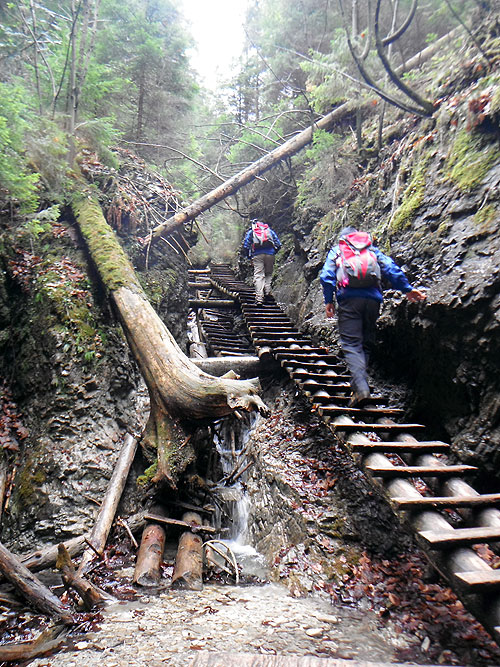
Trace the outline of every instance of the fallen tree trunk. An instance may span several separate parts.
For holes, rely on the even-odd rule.
[[[161,566],[165,544],[166,536],[166,532],[164,528],[156,523],[151,523],[146,526],[143,533],[134,571],[133,582],[141,586],[148,587],[156,586],[160,583],[161,577]]]
[[[127,434],[124,439],[124,443],[119,455],[118,460],[109,483],[106,493],[99,511],[98,517],[90,535],[89,542],[93,548],[85,551],[82,557],[77,574],[80,575],[86,572],[95,552],[102,555],[121,496],[127,480],[128,474],[136,452],[137,446],[137,442],[131,435]]]
[[[379,97],[373,97],[360,105],[356,102],[346,102],[316,121],[309,127],[294,136],[211,191],[154,228],[146,239],[147,244],[159,240],[161,236],[170,234],[183,224],[195,218],[202,213],[229,196],[236,193],[240,188],[249,183],[280,162],[292,156],[310,143],[316,130],[329,130],[351,113],[360,112],[372,109],[378,103]],[[404,67],[397,68],[396,72],[400,74],[416,67],[432,57],[456,32],[456,30],[449,33],[436,42],[408,60]]]
[[[199,534],[196,534],[191,531],[185,531],[180,538],[175,563],[171,587],[175,589],[202,590],[203,586],[202,579],[203,557],[203,541]],[[183,515],[183,521],[187,523],[192,523],[201,526],[202,522],[200,515],[193,512],[188,512]]]
[[[148,301],[129,261],[105,219],[98,203],[89,195],[74,202],[73,207],[81,230],[100,275],[116,306],[125,334],[148,388],[151,406],[149,419],[140,444],[149,459],[156,453],[158,468],[153,481],[167,483],[175,489],[179,476],[194,457],[194,451],[188,440],[193,427],[192,420],[213,419],[226,415],[239,408],[250,410],[256,409],[266,416],[270,412],[258,395],[260,388],[259,379],[239,380],[213,377],[201,371],[181,350],[175,340]]]
[[[78,593],[82,600],[86,609],[90,611],[95,607],[102,606],[105,601],[104,597],[89,581],[78,575],[72,562],[69,553],[63,544],[58,544],[58,557],[56,566],[61,572],[62,578],[65,585],[72,588]]]
[[[0,662],[24,662],[54,651],[64,643],[66,633],[61,634],[61,626],[54,626],[44,631],[34,641],[6,644],[0,646]]]
[[[258,374],[262,366],[258,357],[248,355],[239,357],[208,357],[201,359],[193,359],[193,363],[201,370],[212,375],[221,376],[232,370],[240,376],[254,376]]]
[[[10,552],[0,543],[0,569],[5,577],[19,592],[25,600],[32,604],[35,608],[44,613],[61,620],[65,624],[72,624],[74,621],[69,611],[63,607],[61,601],[40,581]]]

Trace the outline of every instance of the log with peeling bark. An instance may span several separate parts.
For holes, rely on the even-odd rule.
[[[105,220],[99,205],[90,195],[74,201],[73,206],[80,229],[101,277],[114,302],[131,349],[149,390],[151,408],[148,422],[140,444],[149,459],[156,455],[158,467],[154,482],[165,482],[173,488],[187,465],[195,458],[194,450],[187,438],[191,427],[187,425],[194,420],[218,418],[238,409],[257,410],[266,415],[270,412],[258,395],[260,388],[259,379],[237,380],[213,377],[201,371],[182,351],[147,299],[130,263],[113,232]]]
[[[72,624],[74,621],[71,614],[62,604],[60,600],[7,549],[4,545],[0,544],[0,570],[8,581],[9,581],[28,603],[32,604],[37,609],[45,614],[60,620],[65,624]]]
[[[201,537],[191,531],[184,531],[180,538],[175,563],[171,587],[175,589],[202,590],[203,586],[202,579],[203,557],[203,541]],[[187,523],[191,523],[201,526],[202,522],[200,515],[194,512],[186,512],[183,516],[182,520]]]
[[[121,450],[95,523],[90,535],[89,541],[93,548],[85,550],[78,568],[78,575],[82,575],[87,571],[95,552],[102,555],[111,528],[122,493],[125,486],[131,465],[135,456],[137,445],[137,440],[128,433],[124,439],[124,443]]]
[[[202,213],[229,196],[235,194],[240,188],[249,183],[282,161],[292,156],[313,141],[315,130],[330,130],[337,124],[351,114],[370,110],[377,107],[378,97],[373,97],[360,105],[356,102],[350,101],[343,104],[321,118],[312,123],[311,126],[300,132],[208,193],[174,215],[153,229],[146,240],[146,245],[159,240],[162,236],[170,234],[187,222],[194,219]],[[416,67],[432,57],[447,42],[456,34],[456,30],[451,32],[406,62],[404,67],[399,67],[395,71],[400,74]]]
[[[157,586],[160,582],[161,578],[161,566],[163,559],[166,535],[165,529],[159,523],[149,523],[144,529],[137,557],[134,573],[133,582],[140,586],[149,587]]]
[[[103,606],[106,598],[101,592],[88,581],[82,577],[78,575],[70,557],[69,553],[63,544],[58,544],[58,558],[56,564],[57,569],[61,571],[62,578],[65,585],[74,589],[81,598],[86,609],[90,610],[94,608]]]
[[[255,356],[248,355],[239,357],[207,357],[203,359],[193,359],[193,361],[198,368],[204,372],[220,377],[232,370],[239,376],[245,377],[258,375],[259,371],[263,368],[259,358]]]
[[[47,629],[43,632],[33,641],[6,644],[0,646],[0,662],[23,662],[39,657],[56,650],[65,642],[65,633],[61,626],[54,626]]]

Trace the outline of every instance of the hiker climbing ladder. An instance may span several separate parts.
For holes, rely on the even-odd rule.
[[[265,304],[256,306],[253,290],[237,278],[227,265],[211,266],[209,283],[226,296],[238,301],[258,356],[271,355],[287,372],[294,383],[308,397],[313,409],[321,416],[334,436],[349,449],[401,519],[412,526],[422,547],[433,554],[433,561],[473,612],[499,643],[500,639],[500,576],[470,547],[480,543],[490,544],[500,541],[500,512],[496,507],[500,502],[500,494],[480,494],[461,478],[477,471],[474,466],[450,464],[442,458],[450,446],[440,441],[418,440],[416,436],[424,431],[424,425],[416,423],[399,423],[393,420],[401,415],[401,410],[389,407],[387,397],[374,395],[367,406],[360,408],[348,407],[350,388],[346,368],[339,357],[324,347],[315,345],[307,335],[302,333],[272,298]],[[479,525],[456,529],[440,511],[448,507],[475,512],[470,520]],[[422,492],[412,483],[419,480],[419,489],[426,488]],[[435,489],[442,495],[432,495]]]

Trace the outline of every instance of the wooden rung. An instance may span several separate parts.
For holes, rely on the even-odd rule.
[[[347,442],[353,451],[364,452],[380,451],[385,452],[393,452],[398,453],[403,452],[407,453],[412,452],[412,453],[443,452],[449,450],[450,445],[441,441],[405,442],[383,441],[381,442],[370,442],[361,444]]]
[[[426,543],[435,548],[451,548],[465,544],[483,543],[500,542],[500,528],[488,528],[480,527],[478,528],[466,528],[447,531],[423,531],[418,534]]]
[[[455,576],[461,584],[469,588],[472,593],[480,593],[493,589],[500,588],[500,570],[484,569],[486,570],[480,570],[455,573]]]
[[[366,432],[374,431],[375,432],[410,431],[425,428],[422,424],[394,424],[388,425],[384,424],[372,423],[365,424],[365,423],[344,424],[334,423],[330,423],[329,426],[332,430],[336,431],[353,432],[357,431]]]
[[[333,356],[327,355],[315,355],[311,354],[309,358],[308,357],[302,358],[302,354],[300,358],[294,358],[292,352],[287,355],[280,355],[281,364],[298,365],[305,363],[315,367],[319,370],[323,368],[334,368],[332,369],[340,368],[345,370],[345,365],[339,364],[337,359]],[[327,366],[323,363],[319,364],[318,361],[327,362]]]
[[[188,288],[201,289],[207,289],[213,287],[212,283],[206,282],[188,282]]]
[[[305,392],[309,394],[309,400],[316,405],[328,405],[332,404],[337,407],[348,404],[351,400],[351,396],[346,394],[340,395],[330,394],[327,396],[316,396],[313,394],[319,390],[315,385],[305,385],[301,382],[299,386]],[[378,396],[371,396],[370,400],[370,404],[384,404],[388,402],[384,397]],[[327,391],[331,388],[331,385],[324,385],[320,388]],[[370,443],[373,444],[380,444],[378,443]]]
[[[351,377],[348,375],[343,375],[339,374],[331,375],[316,373],[303,369],[305,370],[292,370],[290,373],[294,379],[298,378],[303,380],[306,379],[311,379],[320,381],[324,381],[331,380],[337,382],[341,382],[348,381]]]
[[[327,352],[322,348],[312,346],[307,348],[301,347],[294,349],[290,350],[289,348],[277,347],[275,349],[276,356],[279,357],[283,356],[283,358],[290,356],[298,355],[319,354],[323,354]]]
[[[389,415],[395,415],[403,413],[405,410],[394,408],[378,408],[364,407],[360,408],[352,407],[341,407],[332,405],[318,406],[318,413],[323,416],[340,415],[344,414],[349,415],[357,415],[366,414],[382,416]]]
[[[390,500],[397,504],[399,509],[411,509],[423,507],[446,508],[461,508],[496,505],[500,504],[500,494],[485,494],[476,496],[456,496],[434,497],[427,497],[410,499],[395,497]]]
[[[281,352],[277,351],[276,354],[277,358],[282,359],[288,359],[296,361],[300,361],[300,359],[297,359],[297,355],[301,357],[304,356],[309,356],[313,360],[323,360],[327,361],[330,360],[334,363],[339,363],[339,359],[333,355],[322,352],[319,351],[319,348],[313,348],[309,350],[305,349],[293,350],[285,352]]]
[[[268,345],[273,346],[277,342],[276,339],[262,338],[256,337],[254,343],[261,345]],[[296,337],[294,338],[290,337],[292,340],[281,340],[279,341],[282,346],[285,342],[286,343],[291,346],[292,345],[306,342],[304,338],[301,339]]]
[[[281,330],[262,330],[256,331],[251,328],[251,332],[253,336],[260,337],[267,337],[271,339],[278,340],[282,339],[284,337],[286,338],[301,335],[298,330],[289,330],[285,329]]]
[[[475,466],[461,465],[450,465],[448,466],[397,466],[387,467],[365,466],[366,470],[375,476],[385,478],[410,477],[446,477],[464,474],[477,470]]]

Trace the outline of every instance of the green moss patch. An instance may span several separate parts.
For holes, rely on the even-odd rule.
[[[488,233],[496,231],[498,216],[497,210],[492,204],[485,206],[476,212],[474,216],[474,222],[477,226],[480,233]]]
[[[126,287],[142,294],[143,291],[135,274],[134,269],[112,230],[106,221],[99,205],[94,199],[88,197],[74,200],[73,206],[81,232],[87,243],[92,257],[97,267],[103,283],[109,291],[114,291],[122,287]]]
[[[415,166],[409,183],[404,193],[402,202],[395,214],[390,225],[390,229],[394,231],[402,230],[410,226],[414,218],[416,213],[423,203],[425,192],[427,164],[429,160],[429,156],[421,158]]]
[[[143,475],[138,476],[136,482],[139,487],[144,487],[148,485],[152,480],[156,474],[158,468],[158,464],[159,463],[155,462],[144,471]]]
[[[457,134],[445,166],[446,176],[455,183],[462,192],[469,192],[480,185],[490,169],[498,158],[498,148],[492,144],[484,144],[483,138],[479,135],[469,132],[464,129]]]

